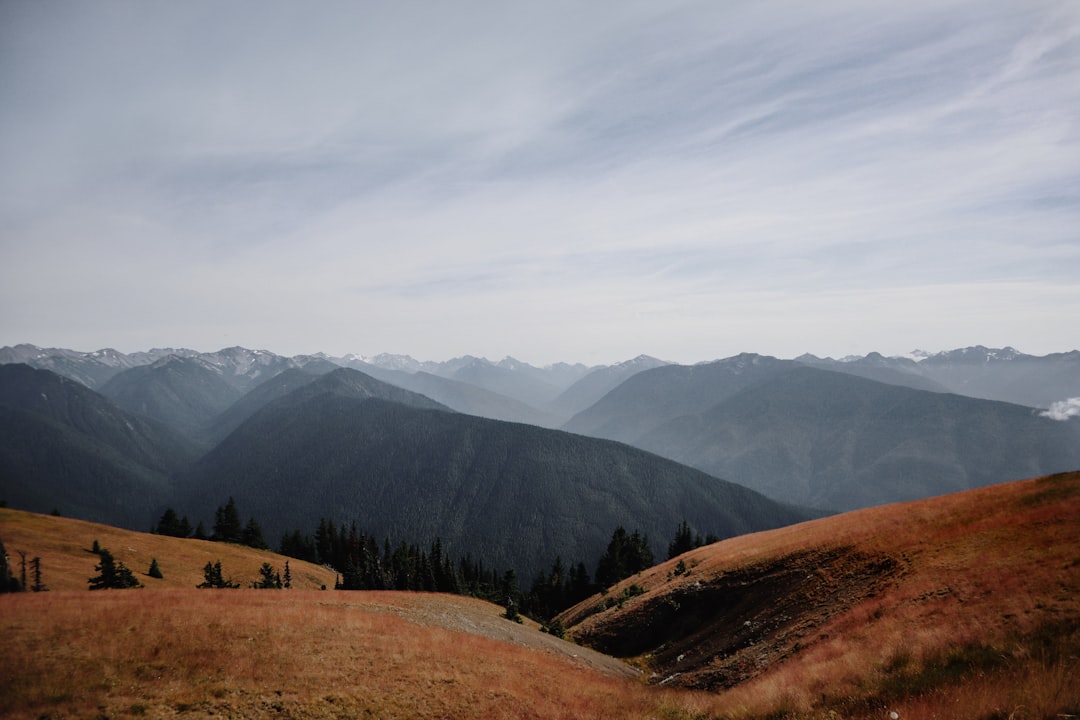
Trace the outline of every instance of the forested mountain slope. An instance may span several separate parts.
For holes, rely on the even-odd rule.
[[[884,384],[845,374],[799,367],[731,397],[705,412],[671,420],[637,439],[636,445],[714,474],[729,478],[778,499],[837,511],[933,496],[1005,481],[1080,468],[1080,419],[1059,422],[1023,406]]]
[[[240,426],[181,479],[184,512],[191,517],[207,518],[229,496],[261,522],[269,538],[297,528],[310,533],[323,516],[344,524],[355,521],[365,532],[427,542],[439,536],[450,554],[471,553],[490,565],[532,574],[560,555],[568,562],[596,560],[617,524],[647,532],[658,551],[684,518],[701,532],[723,537],[798,522],[809,515],[703,473],[623,445],[520,424],[500,422],[452,412],[317,390],[320,384],[344,371],[337,371],[264,407]]]
[[[797,366],[794,362],[753,354],[742,354],[728,359],[694,365],[666,365],[635,374],[604,396],[592,406],[573,417],[562,427],[567,431],[631,443],[668,420],[708,410],[726,398]]]
[[[196,458],[194,448],[165,425],[127,412],[83,385],[53,373],[16,364],[0,366],[0,496],[14,506],[46,513],[56,508],[65,513],[128,527],[146,527],[153,519],[155,511],[172,496],[168,476]]]

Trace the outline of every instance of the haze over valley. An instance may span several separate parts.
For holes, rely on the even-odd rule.
[[[236,347],[209,353],[159,349],[128,355],[110,350],[86,352],[21,345],[0,349],[9,432],[4,455],[7,500],[37,511],[62,510],[82,496],[76,489],[102,472],[130,489],[80,500],[67,512],[136,528],[146,528],[168,504],[208,521],[215,505],[234,495],[277,534],[316,525],[321,515],[335,515],[338,522],[362,521],[379,534],[404,526],[421,538],[439,536],[478,552],[509,529],[531,533],[529,571],[550,554],[599,553],[609,526],[638,526],[657,541],[681,520],[691,519],[700,532],[723,537],[752,529],[723,518],[727,496],[712,508],[700,493],[735,484],[814,512],[832,512],[918,498],[1080,467],[1080,417],[1073,407],[1080,394],[1080,351],[1033,357],[1014,350],[976,347],[938,353],[916,360],[875,355],[838,361],[805,355],[791,361],[749,353],[685,367],[644,356],[606,367],[565,362],[541,368],[509,358],[496,362],[473,356],[432,363],[401,356],[284,356]],[[576,493],[605,492],[600,511]],[[693,479],[662,503],[659,488]],[[511,559],[504,550],[492,550],[500,564]],[[394,520],[396,511],[426,522]],[[798,519],[774,509],[777,522]],[[591,524],[587,539],[572,528]],[[79,462],[57,459],[78,452]]]

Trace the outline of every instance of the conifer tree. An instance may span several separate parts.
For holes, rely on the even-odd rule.
[[[241,543],[244,530],[234,498],[230,496],[225,506],[219,506],[215,513],[215,521],[212,539],[220,542]]]
[[[163,575],[157,562],[156,558],[152,558],[148,571],[147,575],[153,578],[162,579]]]
[[[204,569],[204,582],[196,586],[200,588],[222,589],[227,588],[237,588],[240,586],[234,583],[230,580],[225,580],[222,571],[221,562],[219,561],[212,563],[208,561]]]
[[[260,525],[252,516],[241,534],[241,543],[250,547],[258,549],[269,549],[269,548],[263,537],[262,530]]]
[[[280,577],[270,563],[264,562],[259,571],[262,580],[255,582],[254,587],[258,589],[280,589],[283,585]]]
[[[668,560],[705,544],[700,535],[695,534],[684,519],[680,524],[673,539],[668,547]]]
[[[599,561],[596,574],[597,583],[602,587],[608,587],[624,579],[653,565],[653,555],[648,542],[648,538],[637,530],[628,536],[624,527],[620,526],[615,530],[606,552]]]
[[[121,562],[116,561],[110,551],[102,547],[98,553],[100,562],[94,569],[100,574],[87,580],[90,590],[135,588],[141,586],[130,569]]]
[[[179,518],[175,511],[170,507],[165,510],[154,531],[156,534],[174,537],[187,538],[193,533],[187,517]]]
[[[317,561],[324,564],[333,564],[334,557],[333,548],[333,540],[336,533],[333,522],[321,517],[318,528],[315,535],[315,547],[317,555]]]
[[[284,566],[283,577],[283,587],[286,589],[291,589],[292,585],[292,579],[290,567],[288,559],[286,561]]]
[[[319,562],[315,541],[310,536],[306,536],[298,529],[290,533],[284,534],[281,539],[278,552],[280,554],[314,563]]]
[[[589,576],[588,570],[583,562],[579,562],[571,571],[568,587],[568,596],[567,601],[569,606],[587,598],[595,593],[595,588]]]

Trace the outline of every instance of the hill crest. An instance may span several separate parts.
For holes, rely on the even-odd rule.
[[[781,687],[789,689],[788,701],[805,712],[839,707],[838,697],[856,697],[867,706],[898,699],[897,690],[940,658],[961,652],[956,677],[975,682],[967,673],[982,654],[997,654],[979,688],[999,683],[1034,649],[1049,641],[1064,643],[1052,652],[1077,652],[1080,637],[1080,471],[970,490],[942,497],[861,510],[775,530],[734,538],[692,551],[624,581],[605,596],[588,599],[559,616],[579,642],[621,656],[640,656],[658,683],[715,690],[735,688],[731,701],[773,694]]]

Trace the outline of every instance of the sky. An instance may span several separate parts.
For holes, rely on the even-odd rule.
[[[404,353],[425,361],[472,355],[531,362],[614,363],[642,354],[688,364],[751,351],[783,357],[936,351],[981,344],[1040,355],[1080,348],[1080,3],[1070,0],[753,1],[432,2],[154,1],[43,2],[6,0],[0,4],[0,344],[133,351],[172,346],[211,351],[236,344],[283,354]]]

